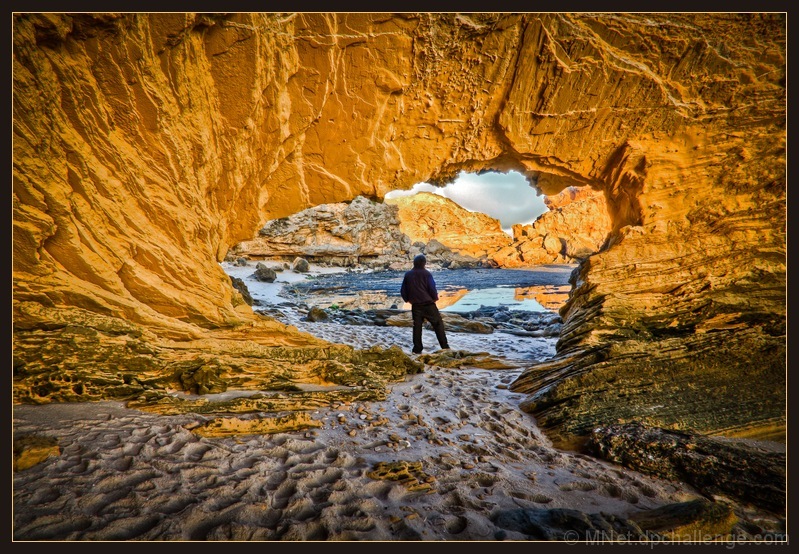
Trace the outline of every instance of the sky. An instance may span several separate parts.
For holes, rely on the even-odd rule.
[[[481,174],[461,172],[454,182],[443,187],[437,187],[428,183],[417,183],[412,189],[392,191],[386,194],[386,198],[412,195],[422,191],[431,192],[450,199],[469,211],[484,213],[500,221],[500,225],[506,233],[512,234],[511,227],[515,224],[530,224],[541,214],[547,211],[542,196],[537,196],[535,190],[520,173],[512,170],[507,173],[489,172]]]

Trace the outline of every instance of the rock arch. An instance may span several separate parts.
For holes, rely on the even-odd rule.
[[[531,396],[524,404],[553,435],[567,441],[601,422],[636,420],[715,433],[781,436],[785,419],[785,81],[785,14],[345,14],[182,14],[17,14],[13,16],[13,300],[16,401],[91,399],[83,382],[102,372],[122,382],[115,394],[134,392],[148,374],[153,387],[173,366],[163,364],[165,352],[190,357],[211,347],[220,359],[206,367],[234,367],[232,352],[253,359],[241,340],[272,347],[319,348],[321,342],[255,316],[236,294],[218,264],[231,245],[254,236],[258,223],[322,203],[377,196],[422,181],[445,183],[461,170],[520,169],[549,194],[575,184],[605,191],[615,228],[605,250],[580,266],[556,360],[529,369],[513,386]]]

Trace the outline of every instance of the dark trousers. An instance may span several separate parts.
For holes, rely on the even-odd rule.
[[[419,305],[412,305],[413,333],[413,353],[419,353],[423,350],[422,337],[422,330],[425,319],[431,324],[441,348],[449,348],[442,317],[435,303]]]

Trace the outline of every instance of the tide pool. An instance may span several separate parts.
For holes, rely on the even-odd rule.
[[[508,287],[491,287],[467,291],[453,303],[443,307],[441,311],[467,312],[476,310],[483,306],[489,307],[502,306],[507,306],[509,310],[516,310],[542,312],[548,310],[535,299],[530,296],[530,288]]]

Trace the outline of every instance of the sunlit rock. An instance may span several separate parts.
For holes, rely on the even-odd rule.
[[[253,419],[244,419],[233,417],[217,417],[200,426],[191,429],[192,433],[205,437],[224,437],[248,435],[280,433],[321,427],[322,423],[313,419],[305,412],[295,412],[284,416],[275,416]]]
[[[414,242],[429,243],[432,239],[459,254],[477,258],[488,257],[494,252],[510,244],[512,239],[501,229],[499,221],[483,213],[466,210],[448,198],[428,192],[420,192],[413,195],[387,199],[386,203],[397,206],[400,230]]]
[[[589,187],[568,187],[555,196],[544,196],[544,201],[549,211],[542,213],[531,225],[513,225],[513,244],[498,251],[492,258],[502,267],[518,267],[541,264],[560,263],[575,263],[599,251],[607,239],[611,229],[611,221],[607,211],[606,200],[602,192],[593,190]]]
[[[16,437],[13,442],[13,471],[23,471],[41,463],[51,457],[58,457],[61,453],[61,449],[58,444],[56,439],[51,437],[35,435],[24,435],[26,436]]]
[[[260,229],[254,238],[240,242],[231,251],[257,257],[291,259],[299,256],[317,262],[348,266],[379,258],[389,263],[397,261],[407,262],[410,243],[400,230],[395,208],[358,196],[350,202],[329,203],[306,209],[287,217],[269,221]]]

